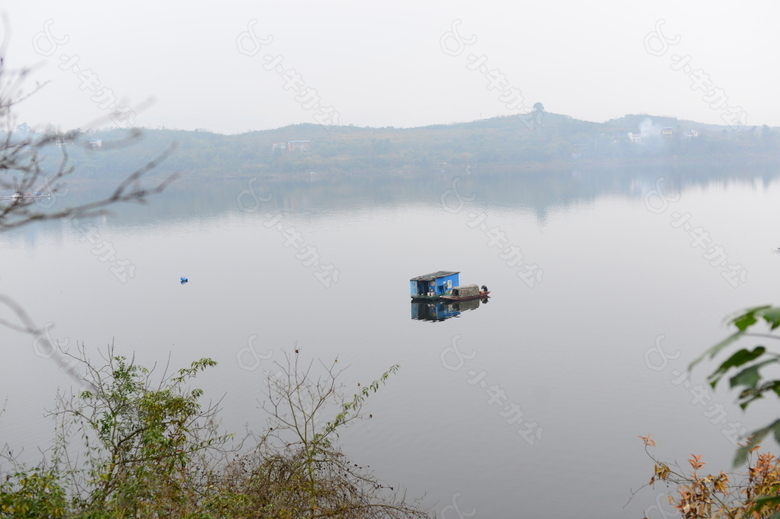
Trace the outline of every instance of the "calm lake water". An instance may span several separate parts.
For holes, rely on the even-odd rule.
[[[632,492],[649,480],[653,466],[637,436],[653,434],[656,456],[683,464],[690,453],[703,454],[711,471],[729,470],[735,430],[760,426],[778,413],[766,404],[741,413],[726,390],[709,393],[701,385],[712,364],[696,370],[689,381],[680,375],[694,357],[729,333],[722,319],[749,305],[777,303],[780,284],[780,185],[777,171],[739,165],[506,174],[438,172],[425,179],[260,182],[238,179],[203,184],[186,178],[144,207],[123,208],[116,216],[88,222],[59,222],[0,235],[0,292],[14,297],[63,346],[83,345],[93,358],[108,345],[146,365],[170,361],[175,368],[207,355],[220,364],[197,380],[209,399],[224,397],[223,428],[236,432],[265,423],[258,403],[268,371],[296,347],[304,359],[339,360],[347,393],[375,379],[396,362],[401,368],[364,408],[374,417],[354,424],[341,435],[343,448],[357,463],[369,465],[381,479],[436,510],[440,517],[534,517],[663,517],[653,506],[662,488],[644,489],[626,506]],[[0,416],[0,441],[32,461],[54,434],[43,410],[52,407],[56,391],[74,383],[55,361],[37,355],[30,338],[1,327],[0,398],[7,398],[5,415]],[[407,280],[437,270],[458,270],[462,283],[486,284],[493,293],[488,303],[438,322],[413,319]],[[75,190],[58,204],[74,203],[89,194]]]

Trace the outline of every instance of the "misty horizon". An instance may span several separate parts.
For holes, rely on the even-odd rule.
[[[6,67],[34,67],[28,83],[50,83],[17,108],[17,122],[66,128],[85,128],[102,120],[104,125],[114,111],[123,125],[148,128],[204,129],[225,135],[280,128],[299,123],[407,128],[481,120],[527,113],[540,101],[550,113],[566,114],[583,121],[604,122],[629,114],[672,114],[682,120],[712,124],[746,126],[780,126],[780,102],[774,94],[770,63],[780,38],[770,25],[777,6],[768,3],[762,8],[713,11],[707,3],[682,5],[668,1],[633,5],[607,1],[591,7],[572,2],[525,6],[495,2],[477,7],[466,3],[400,3],[374,7],[355,2],[263,5],[238,0],[222,3],[218,10],[182,4],[141,1],[121,12],[106,4],[13,1],[7,3]]]

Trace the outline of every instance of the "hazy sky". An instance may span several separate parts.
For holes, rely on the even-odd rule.
[[[137,113],[135,125],[236,133],[307,122],[404,127],[466,121],[527,111],[538,100],[549,111],[598,122],[630,113],[668,115],[710,123],[724,123],[723,117],[740,117],[749,125],[780,125],[780,97],[777,93],[780,2],[605,1],[598,2],[420,1],[261,2],[232,0],[211,3],[170,0],[57,0],[12,0],[2,3],[12,28],[5,62],[12,67],[36,65],[34,80],[51,83],[17,109],[18,121],[34,125],[52,123],[66,129],[84,126],[112,112],[111,106],[136,106],[153,97],[154,105]],[[652,37],[660,19],[667,45]]]

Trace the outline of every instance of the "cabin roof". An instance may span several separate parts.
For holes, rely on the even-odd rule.
[[[455,274],[459,274],[459,271],[438,271],[433,273],[420,276],[412,278],[410,281],[432,281],[439,278],[450,276]]]

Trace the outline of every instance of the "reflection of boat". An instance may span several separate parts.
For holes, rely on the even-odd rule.
[[[450,295],[445,295],[441,296],[441,299],[447,301],[466,301],[487,298],[490,292],[484,284],[481,289],[475,284],[454,287]]]
[[[441,301],[411,301],[411,320],[417,320],[432,321],[436,322],[445,320],[454,317],[460,316],[460,311]]]
[[[410,281],[410,294],[413,300],[435,300],[445,295],[450,295],[453,287],[459,285],[459,272],[451,271],[440,271],[413,278]]]
[[[454,310],[462,312],[476,309],[480,307],[480,299],[469,299],[471,300],[456,301],[447,303],[447,306]],[[485,299],[481,300],[484,305],[489,301],[486,297]]]
[[[473,299],[469,300],[450,302],[442,300],[434,301],[411,301],[411,318],[414,320],[420,320],[438,322],[455,317],[459,317],[461,313],[479,308],[480,304],[480,299]],[[481,303],[488,303],[486,297]]]

